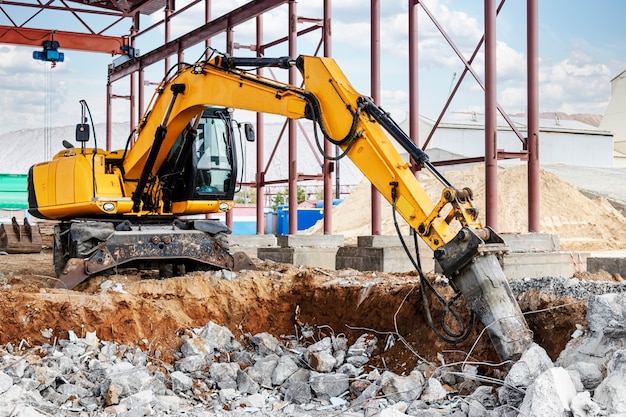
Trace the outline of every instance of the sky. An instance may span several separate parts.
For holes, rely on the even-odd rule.
[[[626,69],[626,26],[622,21],[626,13],[626,3],[622,0],[539,0],[539,34],[540,112],[555,112],[604,114],[611,91],[610,81]],[[0,134],[27,128],[42,128],[72,125],[80,122],[80,100],[86,100],[96,123],[105,123],[107,67],[115,59],[109,55],[60,49],[65,55],[65,60],[55,66],[32,58],[34,47],[0,45]],[[526,112],[526,0],[507,0],[497,19],[497,102],[510,114]],[[408,21],[406,0],[385,0],[381,3],[381,93],[379,104],[400,123],[408,114]],[[355,88],[365,95],[370,95],[370,3],[362,0],[334,0],[332,8],[332,54]],[[451,87],[463,71],[463,65],[421,8],[418,26],[420,115],[431,118],[437,117],[448,97]],[[483,2],[462,0],[422,0],[467,60],[483,34]],[[482,112],[484,97],[478,83],[467,75],[448,112],[450,116]],[[44,10],[24,26],[64,30],[84,30],[73,16]],[[287,34],[287,7],[281,6],[264,16],[264,40],[268,42]],[[204,15],[203,2],[172,20],[172,39],[201,25]],[[8,16],[20,26],[35,12],[3,5],[0,15],[0,25],[12,26]],[[136,44],[141,53],[146,53],[164,43],[163,26],[140,37]],[[297,3],[298,16],[322,18],[322,0],[308,0]],[[314,55],[321,34],[317,31],[298,38],[298,54]],[[254,41],[254,21],[235,27],[234,41],[242,45],[251,45]],[[113,122],[126,122],[130,119],[127,99],[115,99],[113,103]],[[213,1],[212,17],[217,17],[228,11],[219,7],[235,8],[248,2],[243,0]],[[146,70],[146,80],[151,83],[159,82],[164,72],[164,64],[159,62]],[[126,20],[111,27],[105,34],[119,36],[128,34],[130,21]],[[113,84],[113,93],[120,96],[129,95],[129,82],[122,80]],[[185,61],[192,62],[202,57],[202,48],[198,46],[185,51]],[[142,16],[142,29],[163,17],[161,11],[149,16]],[[267,49],[266,56],[282,56],[286,54],[286,44]],[[89,16],[84,19],[100,31],[110,23]],[[472,67],[482,78],[484,60],[481,52]],[[212,39],[212,47],[225,52],[224,35]],[[237,49],[235,55],[252,56],[248,49]],[[146,99],[152,95],[155,86],[147,85]],[[239,120],[253,119],[251,115],[242,112]],[[181,8],[185,2],[178,0],[177,7]],[[50,27],[51,22],[59,22],[57,27]],[[301,23],[299,29],[309,26]]]

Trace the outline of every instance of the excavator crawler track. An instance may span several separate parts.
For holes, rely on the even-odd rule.
[[[197,270],[207,270],[226,269],[236,271],[243,269],[257,269],[245,253],[231,253],[228,249],[224,226],[215,226],[213,221],[191,222],[176,222],[169,224],[132,225],[128,221],[116,225],[110,222],[88,221],[60,225],[55,232],[55,268],[60,278],[56,286],[70,289],[75,287],[92,276],[124,268],[134,268],[140,270],[159,270],[161,278],[167,278]]]

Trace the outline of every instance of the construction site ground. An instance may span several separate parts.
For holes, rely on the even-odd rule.
[[[157,273],[118,270],[114,275],[94,277],[73,290],[57,289],[51,251],[48,247],[38,254],[0,255],[0,344],[27,347],[66,339],[70,330],[80,337],[94,331],[99,339],[137,346],[156,359],[172,363],[181,343],[181,335],[210,321],[229,328],[235,336],[267,332],[286,342],[296,339],[313,342],[327,335],[346,334],[351,342],[364,333],[375,333],[380,341],[369,364],[401,374],[410,372],[420,360],[453,362],[468,359],[498,362],[498,358],[481,324],[476,324],[464,342],[453,346],[438,339],[428,325],[424,311],[417,272],[399,273],[363,272],[350,269],[334,270],[255,260],[258,270],[239,272],[233,275],[209,272],[195,272],[184,276],[160,280]],[[562,249],[566,251],[616,251],[626,249],[626,218],[604,199],[591,199],[555,175],[542,170],[542,230],[560,235]],[[577,328],[586,324],[587,303],[584,297],[566,297],[526,286],[523,291],[514,293],[537,341],[555,361]],[[505,231],[526,231],[526,210],[524,167],[502,170],[499,179],[500,228]],[[369,207],[356,190],[345,202],[333,209],[334,223],[346,229],[336,231],[347,236],[368,234],[361,226],[370,220],[365,215],[355,224],[354,207]],[[446,173],[452,183],[472,187],[479,210],[484,187],[479,180],[485,177],[478,166],[466,171]],[[581,270],[574,278],[579,281],[604,281],[619,285],[622,276],[600,272],[593,275]],[[444,277],[428,275],[435,288],[445,296],[452,295]],[[433,319],[439,321],[441,306],[432,293],[428,293]],[[425,175],[422,180],[426,190],[436,196],[440,189]],[[469,316],[462,298],[454,305],[468,324]],[[448,313],[444,322],[453,329],[455,324]],[[369,187],[363,187],[365,196],[370,195]]]

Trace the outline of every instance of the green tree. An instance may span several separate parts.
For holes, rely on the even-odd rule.
[[[286,192],[284,190],[282,191],[278,191],[275,195],[272,200],[272,211],[276,212],[279,205],[280,206],[286,204],[287,196]]]
[[[307,196],[305,191],[302,187],[298,185],[297,188],[297,202],[300,203],[304,201],[305,201]]]
[[[288,190],[281,190],[283,191],[278,191],[275,195],[272,200],[272,211],[277,211],[278,206],[288,204]],[[305,190],[301,186],[297,186],[297,200],[298,204],[306,200],[307,196]]]

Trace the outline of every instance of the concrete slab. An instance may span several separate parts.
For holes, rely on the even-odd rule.
[[[342,247],[337,251],[336,268],[340,269],[349,268],[362,271],[403,272],[415,271],[415,267],[405,251],[397,235],[370,235],[357,237],[357,246],[348,246]],[[421,265],[424,272],[430,272],[434,270],[433,251],[419,238],[418,243]],[[405,243],[414,256],[414,245],[412,236],[403,236]]]
[[[500,233],[508,248],[509,252],[529,252],[560,251],[560,240],[559,236],[555,234],[537,233]]]
[[[403,248],[401,246],[381,247],[370,247],[346,246],[338,249],[336,259],[336,269],[344,269],[349,268],[361,271],[397,272],[398,273],[415,271],[416,269]],[[428,254],[420,250],[420,258],[422,270],[426,273],[434,271],[434,261],[431,250]]]
[[[277,237],[277,245],[284,248],[307,247],[328,248],[336,248],[344,245],[344,239],[343,235],[282,235]]]
[[[558,235],[535,233],[503,233],[502,236],[509,250],[508,254],[504,256],[502,264],[505,275],[509,279],[525,277],[552,276],[571,276],[578,271],[585,271],[587,254],[577,254],[559,252],[560,243]],[[341,247],[337,253],[336,269],[349,268],[363,271],[372,270],[387,272],[407,272],[415,269],[401,245],[399,236],[377,236],[361,236],[357,238],[358,246],[354,247]],[[423,272],[441,272],[433,257],[433,251],[419,238],[418,243]],[[404,236],[405,241],[409,248],[413,248],[413,236]]]
[[[255,251],[253,255],[261,259],[297,265],[320,267],[333,270],[349,268],[361,271],[376,271],[400,273],[414,271],[415,268],[402,246],[398,236],[358,236],[358,246],[343,246],[344,238],[340,235],[289,235],[276,237],[272,235],[241,235],[233,236],[240,248],[250,247]],[[574,273],[587,270],[589,253],[559,252],[559,237],[553,234],[529,233],[505,233],[501,234],[509,249],[501,262],[505,275],[508,279],[529,277],[552,276],[572,277]],[[438,271],[432,250],[419,238],[418,245],[422,267],[425,273]],[[413,251],[413,236],[403,236],[407,246]],[[615,268],[622,268],[626,276],[626,261]]]
[[[504,256],[501,262],[505,276],[509,279],[524,278],[530,278],[550,276],[561,277],[571,277],[577,272],[582,272],[587,270],[588,253],[570,252],[513,252]]]
[[[238,252],[240,251],[245,253],[251,257],[258,257],[258,248],[265,247],[276,247],[276,236],[272,234],[260,235],[234,235],[230,234],[228,238],[231,252]]]
[[[302,265],[315,267],[319,267],[332,270],[336,269],[336,255],[338,248],[336,247],[320,248],[306,247],[288,248],[278,247],[276,248],[258,248],[258,258],[262,260],[271,260],[276,262],[285,263],[296,265]]]
[[[587,271],[591,273],[595,273],[603,270],[613,275],[618,274],[626,278],[626,257],[598,257],[590,256],[587,260]]]
[[[332,269],[336,269],[336,254],[339,247],[343,245],[344,241],[343,235],[283,235],[277,237],[277,243],[279,247],[264,247],[257,250],[258,258],[264,260],[271,260],[277,262],[288,263],[296,265],[302,265]]]

